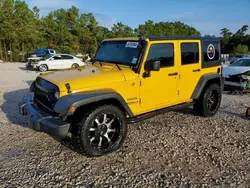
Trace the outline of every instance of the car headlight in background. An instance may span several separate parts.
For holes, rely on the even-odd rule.
[[[54,94],[55,98],[58,99],[59,97],[59,91],[56,91]]]

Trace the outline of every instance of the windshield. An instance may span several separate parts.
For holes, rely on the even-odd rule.
[[[138,59],[140,55],[141,51],[143,47],[139,42],[140,41],[106,41],[102,43],[99,49],[96,54],[95,60],[98,61],[104,62],[108,62],[120,64],[129,65],[136,65]]]
[[[250,67],[250,59],[242,59],[237,61],[236,61],[230,65],[228,66],[241,66]]]
[[[43,57],[44,60],[48,59],[53,56],[52,54],[48,54]]]

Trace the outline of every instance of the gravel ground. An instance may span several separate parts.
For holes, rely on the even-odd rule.
[[[223,101],[218,114],[212,118],[203,118],[195,116],[190,109],[164,114],[140,123],[129,126],[129,131],[126,141],[120,150],[107,156],[95,158],[88,158],[73,151],[70,146],[70,141],[60,142],[43,133],[39,133],[27,128],[26,117],[19,115],[17,107],[18,103],[27,92],[30,84],[39,73],[32,71],[26,71],[22,63],[8,64],[0,64],[0,141],[0,187],[250,187],[250,121],[244,118],[245,108],[250,105],[250,95],[231,95],[223,94]]]

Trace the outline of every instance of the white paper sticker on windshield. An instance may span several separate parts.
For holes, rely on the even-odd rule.
[[[131,62],[132,64],[136,64],[137,60],[137,58],[133,58]]]
[[[138,42],[127,42],[125,47],[132,48],[137,48],[138,44]]]

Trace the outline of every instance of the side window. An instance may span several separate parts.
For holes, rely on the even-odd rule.
[[[244,59],[243,61],[243,65],[242,66],[250,67],[250,59]]]
[[[54,60],[61,60],[63,58],[60,56],[54,56],[54,58],[53,56]]]
[[[65,60],[74,59],[72,56],[64,55],[62,55],[62,59],[67,59]]]
[[[174,44],[170,43],[166,44],[153,44],[151,45],[147,59],[147,61],[160,61],[161,63],[161,67],[169,67],[174,66]]]
[[[183,65],[194,64],[199,62],[199,47],[198,43],[181,43],[181,64]]]
[[[219,51],[220,47],[219,46],[219,42],[211,41],[212,42],[208,41],[204,41],[203,46],[203,53],[204,61],[205,63],[210,62],[216,61],[220,60],[220,56]]]

